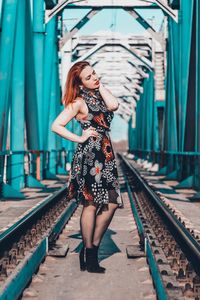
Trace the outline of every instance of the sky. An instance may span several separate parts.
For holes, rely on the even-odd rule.
[[[96,14],[88,23],[84,25],[84,27],[80,29],[78,35],[88,35],[93,34],[99,31],[109,30],[122,33],[126,35],[142,35],[146,32],[143,28],[135,19],[122,9],[105,9]],[[142,9],[136,11],[143,16],[145,20],[147,20],[153,26],[155,30],[159,30],[163,18],[163,14],[161,10],[157,9],[147,9],[140,10]],[[74,9],[76,10],[68,9],[70,10],[65,10],[64,17],[67,28],[69,30],[85,15],[89,12],[89,10],[83,9]]]
[[[82,27],[76,35],[91,35],[96,34],[101,31],[110,31],[123,34],[124,36],[137,35],[145,35],[145,30],[135,19],[122,9],[104,9],[98,13],[86,24]],[[128,123],[115,113],[111,128],[111,139],[116,142],[127,138],[128,128]],[[138,9],[137,11],[157,32],[162,24],[163,16],[163,12],[159,9]],[[68,9],[70,10],[65,10],[64,15],[65,25],[68,31],[73,28],[76,23],[85,15],[89,12],[89,10],[83,9],[74,9],[76,10]]]

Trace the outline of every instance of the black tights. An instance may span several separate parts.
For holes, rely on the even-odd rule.
[[[104,211],[103,210],[101,214],[96,214],[97,208],[93,205],[91,205],[83,207],[83,208],[80,220],[80,226],[84,245],[88,248],[92,248],[93,245],[99,246],[100,242],[112,219],[116,209],[118,205],[113,203],[109,203],[108,206],[108,210]]]

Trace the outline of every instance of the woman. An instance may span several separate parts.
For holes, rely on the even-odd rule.
[[[63,100],[65,108],[54,121],[51,129],[61,136],[78,144],[73,157],[67,196],[68,200],[75,198],[83,205],[83,208],[80,220],[80,225],[83,242],[83,246],[79,254],[80,268],[89,272],[104,273],[106,269],[99,265],[98,258],[98,249],[102,238],[111,221],[116,209],[123,206],[119,188],[117,166],[109,134],[109,130],[110,124],[114,115],[113,111],[117,109],[119,105],[117,100],[100,82],[97,75],[94,70],[87,61],[81,61],[73,65],[68,73]],[[76,135],[65,128],[66,124],[73,118],[78,120],[83,130],[81,136]]]

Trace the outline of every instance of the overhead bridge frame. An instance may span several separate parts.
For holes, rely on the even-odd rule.
[[[153,71],[153,66],[152,62],[148,59],[144,57],[140,57],[133,49],[132,50],[128,43],[122,42],[116,42],[115,44],[114,40],[112,43],[110,43],[106,41],[104,42],[98,43],[97,45],[92,48],[85,54],[75,61],[74,63],[82,60],[86,60],[87,59],[98,51],[102,48],[106,46],[119,46],[125,49],[130,53],[138,60],[148,69],[151,71]]]
[[[140,9],[162,9],[163,12],[170,17],[176,22],[178,22],[178,10],[174,10],[162,0],[151,0],[147,3],[146,1],[139,0],[133,4],[128,5],[124,5],[124,1],[121,0],[121,4],[119,3],[115,4],[113,0],[112,4],[109,0],[107,4],[102,5],[100,1],[98,4],[98,0],[94,5],[79,3],[85,1],[76,0],[72,1],[68,0],[63,0],[63,1],[57,4],[53,9],[49,10],[46,11],[45,23],[48,23],[55,15],[60,14],[63,10],[67,8],[68,9],[131,9],[135,8]]]

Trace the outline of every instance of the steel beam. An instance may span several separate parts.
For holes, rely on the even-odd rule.
[[[46,5],[46,9],[51,9],[55,7],[58,1],[56,0],[45,0]],[[32,2],[36,2],[38,1],[34,1]]]
[[[110,0],[102,1],[104,0],[98,1],[91,1],[91,4],[86,1],[81,1],[81,4],[77,1],[71,0],[73,1],[67,0],[63,0],[50,10],[47,10],[46,13],[45,23],[48,23],[56,14],[60,14],[64,9],[93,9],[99,8],[102,9],[130,8],[134,7],[143,9],[147,8],[151,9],[155,9],[159,8],[157,4],[145,2],[141,0],[134,0],[134,4],[133,1],[122,1],[124,0],[118,1]]]
[[[136,111],[137,118],[136,119],[136,148],[139,149],[146,151],[150,151],[152,149],[157,149],[158,129],[157,123],[155,119],[155,112],[154,89],[154,72],[149,72],[149,78],[146,78],[143,83],[144,93],[140,95],[140,100],[137,104]]]
[[[42,111],[43,103],[43,70],[44,50],[45,28],[43,21],[44,19],[44,0],[38,0],[33,2],[33,36],[34,54],[35,70],[37,75],[36,78],[36,84],[38,103],[39,124],[39,128],[41,129],[43,124],[43,115]],[[42,135],[40,135],[40,142],[42,145]]]
[[[99,43],[88,51],[88,52],[76,60],[74,63],[80,61],[88,59],[89,57],[93,55],[98,51],[104,47],[107,46],[120,46],[125,49],[130,53],[138,60],[147,68],[151,70],[153,69],[153,65],[151,61],[148,59],[144,57],[141,58],[128,44],[129,43],[120,42],[116,42],[114,41],[110,43],[106,42],[101,42]]]
[[[101,3],[94,5],[96,4],[90,4],[92,5],[87,4],[83,5],[78,5],[78,3],[76,3],[76,5],[69,4],[67,7],[67,9],[93,9],[99,7],[97,8],[110,9],[120,9],[134,7],[137,9],[160,9],[160,7],[159,7],[153,3],[151,3],[153,4],[148,6],[144,5],[138,5],[131,3],[133,4],[128,5],[124,4],[120,5],[121,4],[116,4],[104,5],[102,1]]]
[[[46,10],[45,21],[45,23],[47,23],[55,16],[63,11],[68,4],[69,3],[73,1],[68,0],[64,0],[60,2],[54,7],[54,8],[50,10]]]
[[[200,53],[200,7],[198,6],[196,10],[196,22],[197,26],[196,33],[196,50],[197,56],[195,57],[199,58],[196,60],[197,67],[196,65],[196,83],[197,81],[196,88],[196,115],[197,113],[196,121],[196,125],[195,132],[196,130],[196,135],[195,140],[196,138],[195,145],[196,143],[195,151],[196,151],[200,152],[200,61],[199,57]]]
[[[100,9],[93,9],[87,13],[86,16],[83,17],[70,31],[65,34],[61,40],[61,48],[63,48],[67,41],[73,37],[79,30],[99,12],[102,10]]]
[[[45,33],[44,16],[45,12],[44,7],[44,1],[42,0],[36,0],[38,1],[33,1],[33,33],[34,61],[36,78],[36,88],[37,100],[38,118],[38,122],[40,146],[42,149],[43,141],[43,124],[44,126],[43,117],[44,117],[43,112],[43,91],[44,75],[43,70],[44,66],[43,61],[44,63],[44,49]],[[44,156],[42,153],[40,156],[40,178],[42,181],[43,177],[44,164],[43,158],[44,160]]]
[[[48,137],[46,133],[48,132],[49,128],[49,119],[50,101],[49,101],[51,93],[52,78],[55,66],[53,63],[54,53],[54,49],[56,46],[56,17],[54,17],[47,25],[47,26],[46,30],[47,34],[45,38],[44,59],[44,88],[43,93],[44,91],[43,100],[43,148],[44,150],[48,150]]]
[[[1,37],[2,25],[2,21],[3,7],[3,1],[1,0],[0,3],[0,39]]]
[[[18,1],[16,0],[11,1],[5,0],[3,4],[2,19],[2,27],[0,49],[0,107],[0,150],[6,150],[7,135],[8,125],[8,112],[10,100],[10,85],[12,73],[13,59],[13,55],[15,35],[16,21],[17,9]]]
[[[170,17],[177,23],[178,23],[178,10],[173,10],[167,3],[162,0],[152,0],[152,2],[153,2],[159,6],[163,11],[164,12]]]
[[[178,99],[178,114],[179,118],[178,123],[179,132],[178,137],[179,151],[184,151],[185,145],[185,129],[187,122],[187,105],[190,111],[190,89],[195,83],[194,78],[191,82],[190,77],[190,71],[193,72],[193,71],[190,65],[191,63],[191,59],[194,59],[194,53],[191,57],[192,50],[196,47],[192,45],[192,34],[194,34],[192,29],[193,19],[193,8],[195,1],[191,0],[190,2],[184,1],[181,6],[181,13],[184,17],[179,25],[178,23],[179,28],[175,28],[174,24],[171,22],[169,23],[173,34],[178,30],[178,32],[170,42],[173,47],[174,43],[177,48],[178,48],[177,57],[179,60],[174,62],[179,69],[178,75],[179,83],[178,92],[179,90]],[[174,58],[174,54],[172,51],[171,54]],[[177,44],[177,37],[179,42]],[[193,29],[196,30],[196,28]]]
[[[18,4],[18,7],[15,38],[15,44],[13,56],[12,83],[11,84],[11,106],[10,139],[11,140],[10,149],[13,151],[19,151],[19,152],[24,150],[25,122],[24,123],[25,115],[25,62],[24,58],[25,56],[25,0],[21,0]],[[18,191],[25,187],[24,158],[24,153],[12,154],[10,158],[10,164],[8,165],[8,169],[11,175],[9,182],[14,189]],[[21,199],[26,197],[21,193]],[[18,195],[19,198],[19,192]]]
[[[48,124],[48,128],[51,128],[51,125],[57,116],[57,104],[58,106],[57,97],[57,90],[60,86],[57,86],[57,81],[58,63],[57,54],[57,50],[54,46],[53,53],[53,57],[52,55],[53,60],[52,69],[51,86],[49,87],[50,91],[50,96],[49,100],[50,106],[49,104]],[[48,174],[46,174],[46,177],[51,178],[56,176],[57,172],[57,155],[56,151],[51,151],[52,149],[56,150],[57,146],[56,144],[57,140],[57,136],[50,130],[47,131],[48,138],[47,143],[48,141],[48,150],[50,151],[49,158],[49,165]]]
[[[163,50],[164,47],[164,40],[161,33],[156,32],[150,24],[134,9],[126,8],[127,9],[123,9],[126,11],[148,32],[152,38],[154,38],[161,46]]]
[[[25,108],[26,132],[27,136],[27,149],[34,150],[42,150],[40,143],[39,134],[40,136],[39,129],[39,123],[37,103],[36,79],[34,59],[33,33],[31,10],[30,1],[26,1],[26,9],[25,11],[26,15],[25,17],[26,23],[25,30],[26,28],[25,50],[26,48],[25,57],[25,65],[26,83],[25,90],[26,88],[25,94],[26,98],[25,99],[26,103]],[[35,166],[32,166],[34,171]]]
[[[136,68],[139,74],[144,78],[148,78],[149,76],[149,74],[143,71],[139,65],[134,62],[130,61],[128,61],[129,64]]]
[[[142,86],[141,86],[136,83],[135,84],[134,82],[133,87],[139,91],[141,93],[143,93],[144,90]]]

